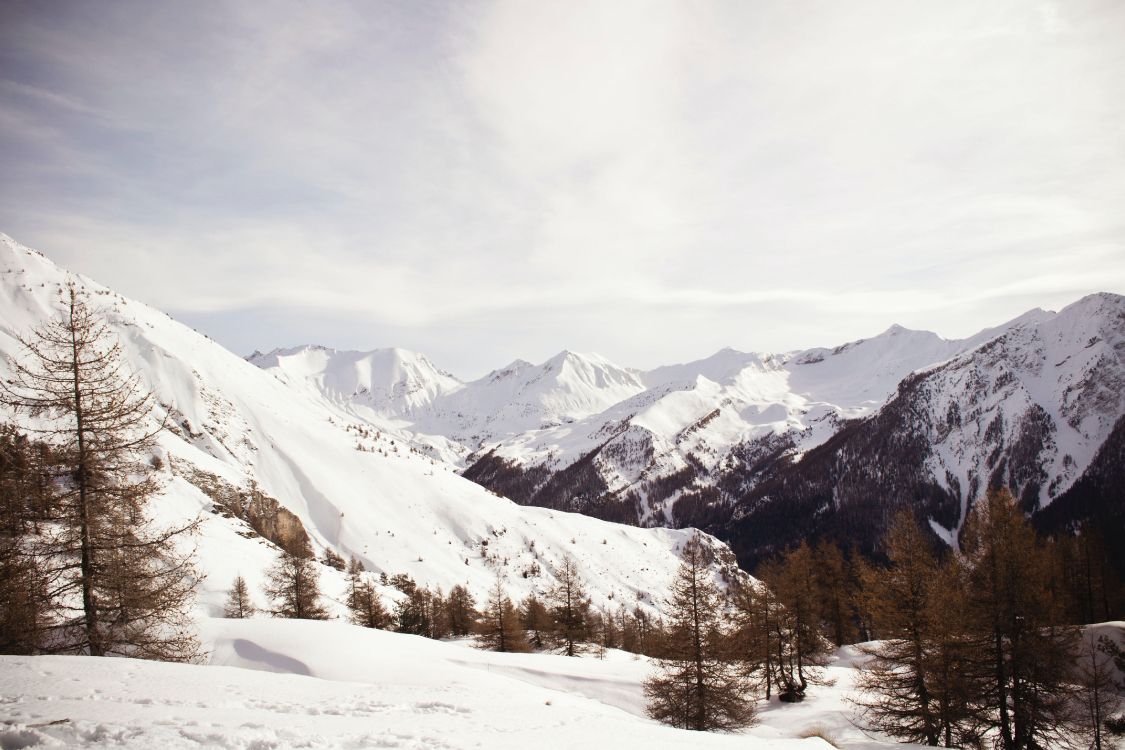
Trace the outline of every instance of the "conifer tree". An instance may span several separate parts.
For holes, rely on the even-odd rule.
[[[864,584],[864,592],[876,626],[884,639],[862,650],[868,657],[857,680],[857,687],[863,694],[854,701],[861,707],[866,725],[906,741],[935,746],[939,744],[940,730],[936,700],[929,672],[932,632],[930,617],[933,611],[931,599],[939,567],[929,542],[911,514],[904,512],[892,519],[885,544],[889,565],[885,568],[871,568]]]
[[[355,600],[358,594],[358,589],[363,580],[364,566],[354,555],[349,560],[346,567],[346,571],[348,582],[348,591],[346,604],[350,609],[354,609]]]
[[[316,562],[310,557],[301,556],[285,550],[280,550],[278,560],[268,569],[265,592],[273,604],[272,612],[275,616],[283,618],[321,620],[329,617],[320,600],[319,575]]]
[[[28,655],[38,653],[43,647],[49,624],[47,607],[49,599],[46,583],[34,556],[27,554],[22,547],[22,539],[12,538],[0,533],[0,654]]]
[[[820,603],[820,617],[827,627],[827,633],[836,646],[842,646],[855,641],[854,622],[855,618],[854,603],[858,594],[858,582],[853,579],[850,567],[839,547],[834,543],[826,539],[817,544],[813,551],[816,584]]]
[[[749,725],[754,721],[754,706],[751,691],[743,670],[734,660],[727,634],[723,632],[721,601],[698,534],[685,547],[668,603],[670,624],[665,650],[658,662],[658,671],[644,682],[648,714],[659,721],[682,728],[701,731],[733,731]]]
[[[1061,620],[1058,605],[1047,588],[1052,561],[1019,508],[1007,490],[992,491],[971,511],[962,534],[969,571],[967,616],[976,642],[976,659],[990,677],[986,701],[993,711],[989,720],[1002,750],[1030,750],[1063,742],[1070,716],[1073,629],[1057,625]]]
[[[475,608],[475,600],[466,587],[458,584],[451,589],[446,600],[446,609],[450,635],[457,637],[468,635],[474,631],[479,615]]]
[[[595,616],[595,631],[600,655],[604,657],[605,653],[608,649],[618,648],[620,634],[614,613],[606,607],[601,607]]]
[[[811,549],[804,541],[799,546],[785,554],[776,566],[766,568],[765,579],[782,607],[777,612],[776,622],[778,650],[774,664],[774,676],[777,682],[781,700],[791,702],[802,700],[809,685],[820,681],[828,654],[828,644],[820,629],[820,605],[815,574],[815,564]]]
[[[585,585],[573,559],[568,554],[563,560],[557,574],[556,584],[548,591],[547,600],[554,623],[554,633],[561,651],[568,656],[575,656],[589,637],[589,613],[590,603],[585,591]]]
[[[529,649],[524,633],[519,623],[519,612],[505,591],[503,583],[503,575],[497,571],[493,585],[490,589],[486,605],[478,624],[479,644],[481,648],[502,652],[525,652]]]
[[[1110,744],[1106,741],[1104,724],[1118,704],[1114,682],[1115,672],[1112,653],[1114,649],[1105,646],[1106,635],[1099,640],[1092,631],[1087,631],[1081,636],[1075,679],[1077,687],[1077,731],[1091,750],[1101,750]]]
[[[536,649],[543,649],[550,634],[552,624],[550,614],[540,598],[532,591],[524,601],[520,608],[520,623],[526,634],[530,645]]]
[[[449,613],[446,603],[446,599],[440,587],[436,587],[433,591],[425,590],[424,605],[427,610],[427,616],[429,623],[429,629],[423,634],[428,637],[437,640],[450,636],[450,624]]]
[[[360,580],[349,593],[348,604],[351,622],[362,627],[377,629],[386,629],[391,618],[373,584],[366,580]]]
[[[412,579],[402,576],[406,581],[396,576],[391,581],[399,580],[397,585],[406,596],[396,604],[394,615],[397,632],[430,637],[432,630],[432,609],[430,600],[431,596],[429,591],[417,585]]]
[[[224,610],[224,616],[228,618],[242,619],[252,617],[256,610],[250,598],[248,585],[242,576],[238,575],[234,581],[228,595]]]
[[[949,554],[941,564],[929,588],[926,618],[928,625],[928,649],[925,667],[933,714],[937,721],[939,744],[949,747],[978,745],[986,728],[988,707],[981,699],[987,692],[988,674],[979,661],[972,634],[967,630],[965,614],[968,608],[967,569],[958,554]]]
[[[2,385],[2,400],[18,412],[37,419],[25,427],[51,445],[53,480],[48,486],[54,526],[37,540],[38,571],[47,581],[51,625],[43,647],[47,650],[185,661],[198,656],[198,644],[192,632],[190,612],[197,575],[190,558],[179,551],[177,541],[197,528],[198,520],[170,529],[155,529],[147,515],[147,503],[158,488],[147,456],[163,423],[154,417],[155,400],[127,366],[118,340],[73,284],[65,291],[63,315],[20,339],[25,354],[9,363],[14,377]]]
[[[745,662],[747,673],[756,687],[762,690],[767,701],[772,695],[773,685],[780,682],[777,676],[779,654],[784,650],[780,619],[781,607],[773,593],[764,583],[759,581],[743,587],[737,593],[735,599],[739,619],[737,640],[740,658]],[[762,567],[768,572],[769,563]]]

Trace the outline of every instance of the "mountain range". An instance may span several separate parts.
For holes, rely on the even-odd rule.
[[[23,356],[18,338],[61,314],[68,284],[79,288],[119,340],[127,362],[159,403],[151,420],[168,422],[151,457],[161,489],[149,508],[158,524],[172,526],[202,515],[201,531],[192,542],[202,576],[198,588],[202,608],[218,616],[234,576],[243,575],[260,606],[264,571],[276,558],[278,545],[307,540],[320,559],[328,552],[358,559],[367,570],[390,577],[403,573],[427,588],[464,585],[482,601],[499,576],[513,598],[547,591],[565,557],[573,559],[596,607],[657,609],[658,599],[679,566],[679,554],[692,532],[631,527],[575,513],[520,506],[460,476],[438,453],[455,452],[449,439],[415,443],[408,431],[359,419],[355,413],[407,413],[425,407],[443,391],[456,391],[462,385],[419,358],[389,353],[353,358],[345,373],[313,377],[316,366],[341,361],[339,353],[302,349],[310,369],[303,372],[317,387],[293,387],[163,313],[58,266],[40,254],[0,234],[0,355],[0,376],[10,376],[9,358]],[[325,564],[320,572],[331,611],[343,614],[346,583],[343,573]],[[740,574],[727,546],[705,536],[717,580]],[[402,596],[392,586],[379,589],[387,600]]]
[[[564,554],[576,558],[598,602],[652,605],[651,593],[667,585],[690,527],[708,532],[718,577],[734,575],[735,557],[745,568],[803,539],[827,538],[875,553],[888,520],[898,508],[910,508],[941,540],[954,545],[973,502],[991,487],[1008,486],[1044,531],[1097,523],[1122,556],[1125,539],[1125,296],[1091,294],[1055,313],[1037,309],[958,341],[894,325],[876,336],[831,347],[778,353],[723,351],[701,360],[642,371],[620,366],[601,356],[565,351],[537,365],[519,359],[476,380],[462,381],[418,353],[392,348],[358,352],[308,345],[239,357],[165,314],[55,265],[43,256],[0,234],[0,354],[18,355],[18,337],[57,313],[64,286],[75,282],[103,312],[170,424],[156,456],[165,488],[160,510],[170,519],[207,513],[201,549],[215,575],[201,585],[216,608],[234,570],[255,583],[285,534],[306,536],[315,549],[359,558],[371,571],[413,575],[421,584],[448,587],[460,582],[483,594],[499,570],[519,596],[548,587]],[[342,590],[343,578],[328,570],[329,586]]]
[[[249,358],[289,386],[324,395],[359,420],[399,431],[470,479],[521,504],[570,511],[642,527],[699,527],[728,542],[748,566],[804,538],[827,537],[874,553],[889,517],[901,506],[914,510],[940,539],[954,544],[972,503],[990,488],[1008,486],[1047,531],[1093,520],[1122,541],[1122,456],[1125,407],[1125,296],[1105,293],[1086,296],[1056,313],[1038,309],[960,340],[894,325],[876,336],[835,346],[780,353],[722,351],[698,361],[644,371],[622,367],[598,355],[563,352],[538,365],[520,360],[466,383],[432,365],[423,355],[396,349],[349,353],[308,345]]]

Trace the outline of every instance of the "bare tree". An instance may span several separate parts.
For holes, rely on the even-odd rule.
[[[508,596],[504,588],[504,580],[501,572],[497,570],[494,583],[490,590],[484,611],[478,625],[479,641],[481,648],[503,652],[524,652],[530,650],[527,641],[519,622],[519,611]]]
[[[391,616],[383,604],[379,595],[370,581],[362,580],[355,585],[353,590],[349,595],[348,603],[351,623],[364,627],[378,629],[386,629],[390,622]]]
[[[982,696],[993,709],[988,723],[997,734],[997,745],[1004,750],[1029,750],[1063,743],[1070,729],[1072,706],[1070,678],[1074,661],[1073,649],[1075,629],[1057,625],[1061,621],[1060,604],[1048,588],[1052,560],[1008,490],[992,491],[972,509],[962,533],[968,569],[966,620],[977,647],[975,659],[989,677],[988,691]]]
[[[248,585],[243,577],[239,575],[235,579],[229,592],[223,615],[228,618],[242,619],[250,617],[257,611],[250,598]]]
[[[48,605],[53,615],[45,649],[98,655],[112,654],[180,661],[197,657],[198,645],[190,629],[190,612],[197,575],[190,557],[179,552],[177,539],[197,528],[198,519],[177,528],[157,530],[146,515],[147,504],[158,488],[147,458],[164,423],[154,418],[154,397],[127,366],[118,339],[73,284],[66,291],[63,315],[21,338],[23,357],[9,361],[14,378],[2,384],[3,402],[31,418],[25,428],[51,445],[55,478],[50,505],[58,511],[51,531],[40,537],[38,555],[48,586]]]
[[[1109,636],[1096,637],[1094,632],[1087,630],[1081,637],[1077,670],[1075,675],[1078,688],[1076,696],[1078,705],[1076,728],[1091,750],[1102,750],[1103,746],[1110,744],[1105,736],[1104,724],[1119,703],[1114,678],[1116,673],[1113,656],[1114,648],[1106,645]]]
[[[547,600],[555,625],[555,634],[560,650],[568,656],[575,656],[580,649],[580,645],[588,639],[588,622],[590,603],[585,591],[584,583],[572,557],[566,555],[557,573],[556,583],[547,593]]]
[[[472,595],[464,585],[454,585],[448,594],[445,605],[449,624],[450,634],[454,636],[464,636],[472,633],[480,616],[475,607],[475,601]]]
[[[703,731],[719,730],[732,731],[752,724],[754,720],[752,693],[743,666],[735,661],[727,634],[723,632],[721,601],[697,535],[686,545],[668,604],[671,622],[665,654],[658,660],[658,672],[644,682],[648,714],[661,722],[687,729]]]
[[[295,555],[282,549],[278,558],[267,572],[266,593],[273,603],[272,613],[279,617],[295,619],[327,619],[328,615],[320,601],[319,576],[316,563],[312,558]]]

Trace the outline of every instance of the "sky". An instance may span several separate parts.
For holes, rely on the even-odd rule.
[[[310,342],[354,350],[393,346],[417,350],[461,377],[477,377],[518,357],[540,362],[561,349],[598,352],[623,365],[645,368],[703,357],[723,347],[767,352],[834,344],[879,333],[894,323],[960,338],[1036,307],[1055,310],[1095,290],[1125,293],[1125,8],[1118,0],[831,0],[637,1],[523,0],[308,2],[1,1],[0,16],[0,231],[129,296],[157,306],[241,354]]]

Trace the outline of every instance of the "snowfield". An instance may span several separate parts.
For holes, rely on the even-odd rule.
[[[616,651],[580,658],[541,654],[504,654],[480,651],[463,642],[439,642],[413,636],[364,629],[343,623],[261,619],[239,620],[209,619],[203,624],[210,665],[183,665],[91,657],[0,657],[0,748],[75,746],[138,748],[481,748],[764,748],[829,748],[822,739],[798,737],[819,727],[845,748],[865,748],[895,744],[873,739],[851,725],[844,694],[852,683],[849,651],[828,672],[835,685],[816,688],[802,705],[761,704],[760,724],[737,736],[694,732],[665,727],[645,717],[641,682],[651,667],[647,659]]]

